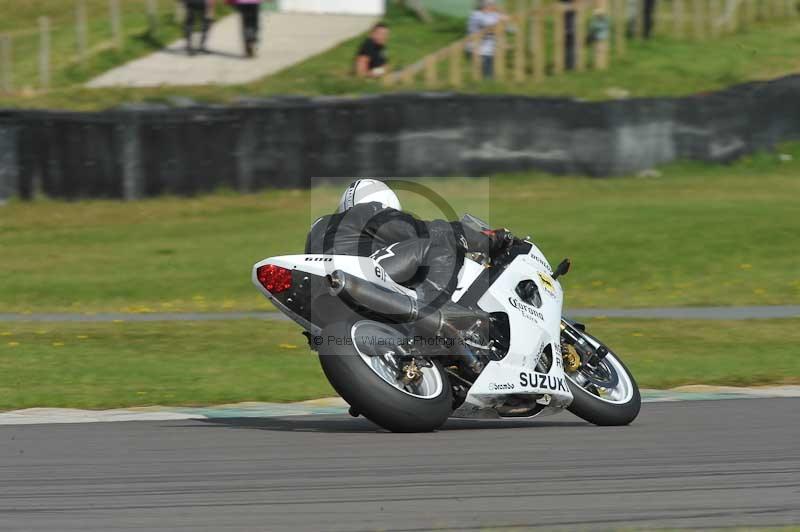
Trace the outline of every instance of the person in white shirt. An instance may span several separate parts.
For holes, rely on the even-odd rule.
[[[508,16],[499,11],[496,0],[479,0],[477,7],[469,17],[467,25],[467,33],[470,35],[494,26],[501,22],[509,20]],[[496,44],[496,40],[493,30],[486,33],[478,44],[477,50],[473,50],[473,42],[467,43],[467,54],[477,53],[481,58],[483,79],[492,79],[494,74],[494,57]]]

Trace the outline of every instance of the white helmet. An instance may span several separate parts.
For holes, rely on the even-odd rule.
[[[371,179],[358,179],[350,184],[341,197],[337,212],[341,213],[351,208],[355,205],[363,203],[376,202],[381,203],[384,208],[392,208],[397,210],[401,210],[401,205],[397,196],[389,187],[379,180]]]

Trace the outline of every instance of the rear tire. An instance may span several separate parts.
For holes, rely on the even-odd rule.
[[[362,358],[353,341],[328,341],[332,339],[352,339],[353,322],[339,322],[326,327],[321,334],[322,344],[319,349],[319,357],[322,368],[330,383],[339,394],[356,411],[374,423],[392,432],[429,432],[437,429],[445,422],[452,412],[452,390],[445,371],[438,361],[433,361],[433,369],[438,372],[441,379],[441,389],[435,397],[423,398],[411,395],[391,385],[378,375]]]

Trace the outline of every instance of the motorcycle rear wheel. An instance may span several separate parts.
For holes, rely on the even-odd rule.
[[[404,384],[397,375],[402,369],[398,359],[402,352],[396,345],[402,345],[406,335],[388,324],[366,320],[334,323],[325,328],[320,335],[319,357],[324,373],[335,390],[351,405],[352,409],[383,428],[393,432],[430,432],[440,427],[452,413],[452,389],[445,371],[438,361],[432,360],[430,367],[421,368],[422,376],[416,383]]]
[[[628,425],[638,416],[641,406],[641,397],[637,383],[627,367],[615,353],[609,352],[594,370],[584,367],[566,374],[569,386],[574,398],[568,409],[574,414],[583,419],[598,426],[613,426]],[[585,340],[595,348],[600,342],[587,333],[581,333]],[[608,383],[607,389],[602,386],[603,382]]]

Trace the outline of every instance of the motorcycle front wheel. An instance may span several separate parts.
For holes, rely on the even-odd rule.
[[[428,432],[439,428],[451,414],[453,405],[452,390],[446,372],[437,360],[426,360],[410,370],[406,335],[389,324],[367,320],[354,322],[343,322],[332,324],[324,329],[319,337],[319,359],[324,372],[330,383],[343,399],[357,412],[376,424],[392,432]],[[408,371],[416,376],[412,380],[407,377]]]
[[[572,413],[589,422],[601,426],[616,426],[629,424],[638,416],[641,406],[641,398],[638,386],[630,371],[616,354],[610,351],[594,368],[584,364],[574,371],[565,371],[574,400],[568,408]],[[584,332],[580,332],[586,342],[595,350],[600,344],[599,340]]]

